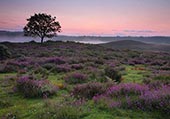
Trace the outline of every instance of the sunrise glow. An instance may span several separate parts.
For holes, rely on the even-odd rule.
[[[136,0],[47,0],[31,0],[27,1],[19,0],[1,0],[0,3],[0,30],[22,31],[22,29],[26,23],[26,19],[31,15],[35,13],[44,12],[50,14],[57,17],[57,20],[61,23],[62,29],[62,34],[67,35],[101,35],[118,36],[116,35],[125,36],[131,35],[134,36],[138,35],[147,36],[156,36],[154,35],[170,36],[170,9],[169,11],[170,1],[168,0],[140,0],[142,1]]]

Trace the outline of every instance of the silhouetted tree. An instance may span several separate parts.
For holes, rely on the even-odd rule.
[[[52,17],[52,16],[45,13],[38,13],[40,14],[35,14],[28,19],[27,18],[28,23],[27,24],[24,28],[24,35],[26,36],[30,36],[35,37],[37,36],[41,38],[41,42],[42,44],[45,37],[50,38],[55,36],[57,32],[60,32],[61,31],[61,27],[58,21],[54,21],[56,20],[56,17]]]

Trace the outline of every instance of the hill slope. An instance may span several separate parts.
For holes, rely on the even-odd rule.
[[[102,44],[101,45],[105,47],[116,49],[127,49],[138,50],[157,51],[166,52],[170,52],[170,45],[156,44],[142,43],[144,42],[129,40],[122,40],[120,41],[116,41],[108,43]]]

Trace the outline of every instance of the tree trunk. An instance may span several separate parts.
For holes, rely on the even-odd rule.
[[[43,44],[44,37],[41,37],[41,44]]]

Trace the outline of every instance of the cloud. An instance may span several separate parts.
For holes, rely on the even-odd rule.
[[[146,29],[146,30],[141,29],[143,30],[138,30],[140,29],[137,30],[133,29],[135,30],[131,29],[119,30],[112,29],[112,31],[114,35],[123,36],[149,36],[157,34],[156,35],[159,33],[160,33],[160,31],[150,30]]]
[[[155,33],[157,31],[149,30],[123,30],[123,32],[128,33]]]

